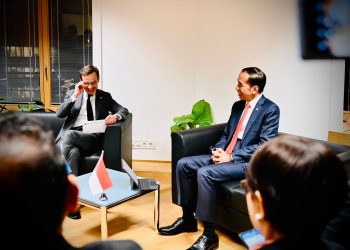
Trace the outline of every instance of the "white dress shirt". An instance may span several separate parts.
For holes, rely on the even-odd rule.
[[[87,114],[87,108],[86,110],[87,104],[88,95],[84,90],[83,95],[83,97],[80,111],[78,116],[73,126],[74,127],[82,126],[84,124],[88,121]],[[90,97],[90,100],[93,112],[94,119],[96,119],[95,114],[95,104],[96,96],[95,94]],[[73,98],[72,99],[72,101],[75,101]]]

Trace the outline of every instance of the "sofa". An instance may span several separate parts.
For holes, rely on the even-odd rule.
[[[175,132],[171,132],[172,172],[172,201],[174,204],[178,204],[177,198],[176,171],[176,166],[179,159],[183,157],[210,153],[209,147],[215,144],[219,139],[222,134],[226,124],[224,123],[210,126]],[[231,180],[217,185],[216,210],[216,224],[229,230],[238,233],[252,228],[248,214],[244,191],[240,187],[240,180]],[[345,164],[350,177],[350,147],[326,141],[316,140],[330,147],[339,157]],[[279,133],[280,135],[286,133]],[[306,138],[312,140],[316,139]]]
[[[104,162],[107,168],[116,170],[121,171],[121,159],[123,159],[132,167],[132,114],[130,113],[127,119],[118,123],[107,126],[105,133],[103,145],[104,157]],[[63,125],[64,119],[58,118],[54,112],[28,112],[28,116],[29,115],[38,119],[42,121],[52,132],[55,139]],[[78,175],[80,175],[91,172],[94,168],[99,158],[101,152],[96,154],[88,157],[82,157],[79,161],[79,170]]]

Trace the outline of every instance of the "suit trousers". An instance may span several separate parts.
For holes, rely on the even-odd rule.
[[[239,163],[232,162],[216,164],[212,163],[211,155],[204,155],[185,157],[179,160],[177,164],[176,171],[177,184],[179,205],[183,207],[190,208],[195,214],[196,219],[211,223],[215,223],[215,216],[216,186],[218,183],[233,179],[244,179],[247,168],[246,163],[243,162]]]
[[[70,166],[72,170],[73,174],[78,175],[78,165],[80,157],[90,156],[96,153],[101,151],[102,147],[103,139],[103,133],[83,133],[82,131],[72,130],[67,130],[63,135],[58,143],[63,155]]]

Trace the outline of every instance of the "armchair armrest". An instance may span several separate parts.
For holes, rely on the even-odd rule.
[[[104,137],[103,147],[104,153],[104,160],[106,167],[119,171],[121,171],[121,159],[123,159],[128,163],[131,168],[132,166],[132,115],[133,114],[129,113],[128,117],[124,120],[112,125],[107,126]]]
[[[218,141],[221,136],[226,125],[226,123],[221,123],[223,124],[218,124],[204,127],[180,131],[171,133],[172,153],[172,201],[177,204],[177,196],[176,173],[176,167],[178,160],[184,157],[189,156],[204,154],[209,154],[210,152],[209,147],[213,145]]]

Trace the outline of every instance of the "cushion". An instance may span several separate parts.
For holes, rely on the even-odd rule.
[[[217,191],[217,202],[224,206],[232,208],[237,210],[245,214],[248,214],[245,195],[244,191],[240,188],[240,180],[231,180],[233,181],[229,181],[219,184]]]

